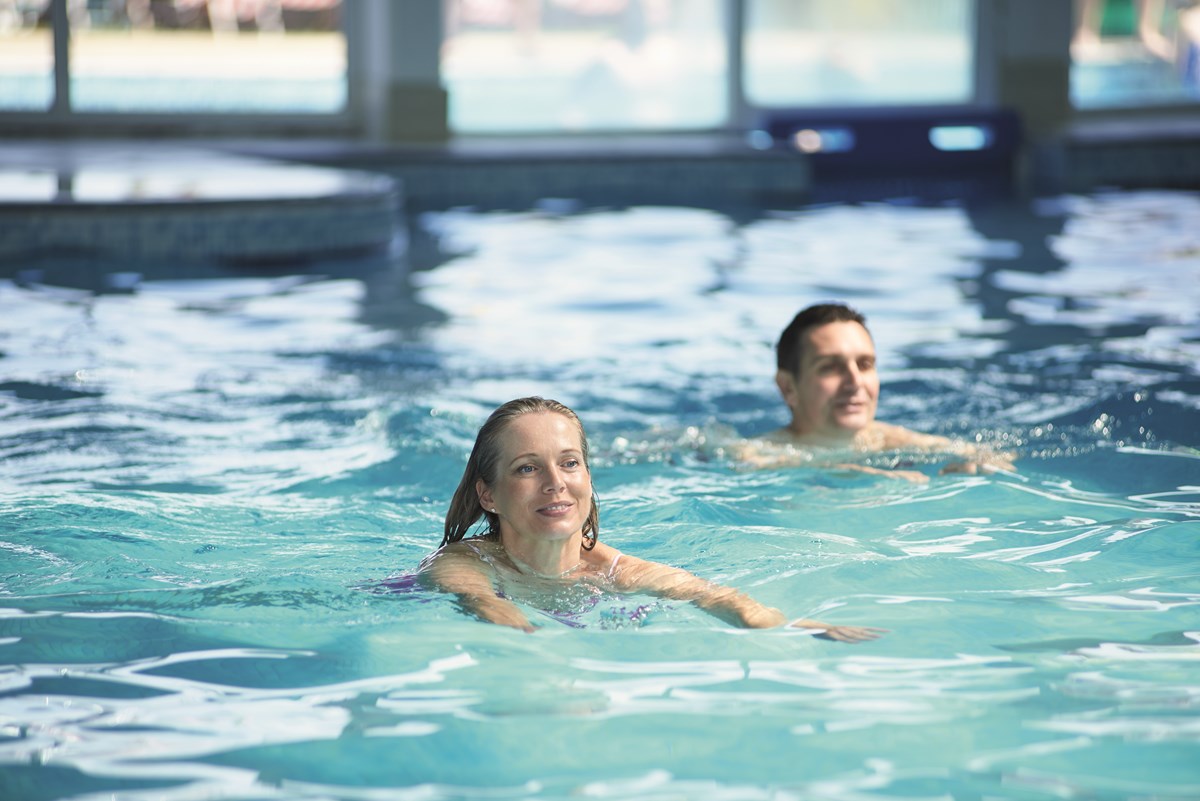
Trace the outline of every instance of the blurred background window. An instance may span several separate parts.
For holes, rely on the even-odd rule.
[[[456,133],[544,132],[710,128],[725,125],[728,116],[726,3],[722,0],[444,0],[444,40],[441,61],[442,80],[449,93],[449,126]]]
[[[1075,29],[1071,45],[1071,97],[1074,107],[1082,109],[1170,105],[1200,101],[1200,3],[1188,0],[1075,0]]]
[[[313,119],[349,113],[351,55],[375,67],[396,55],[387,37],[360,36],[349,44],[344,30],[365,31],[381,16],[431,46],[443,32],[441,53],[417,54],[419,80],[439,81],[447,93],[449,130],[457,134],[482,134],[710,130],[736,125],[755,108],[941,105],[973,102],[976,34],[986,39],[994,31],[975,31],[977,0],[383,0],[346,3],[340,0],[0,0],[0,114],[94,113],[137,114],[243,115],[274,114]],[[1176,107],[1200,102],[1200,0],[1072,0],[1076,21],[1069,53],[1071,101],[1080,110]],[[360,113],[369,114],[380,82],[363,87],[364,75],[387,74],[371,68],[359,74]],[[61,31],[69,30],[69,62],[56,66],[52,16]],[[1053,80],[1068,63],[1065,36],[1060,58],[1046,59],[1045,73]],[[56,85],[70,94],[55,101]]]
[[[20,0],[0,0],[0,111],[47,111],[54,101],[54,63],[52,31],[46,18],[47,0],[24,2]]]
[[[745,0],[744,91],[747,101],[756,106],[841,106],[963,103],[971,100],[973,87],[973,0],[846,0],[797,2],[793,0]]]
[[[190,112],[325,114],[344,111],[347,101],[346,41],[341,26],[342,0],[67,0],[70,35],[70,91],[72,108],[77,111],[157,113]]]

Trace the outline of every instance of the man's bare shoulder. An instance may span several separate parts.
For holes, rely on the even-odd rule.
[[[781,449],[833,450],[877,451],[903,449],[937,450],[952,446],[952,441],[942,436],[926,434],[897,425],[877,421],[873,421],[846,441],[834,441],[827,438],[799,434],[790,428],[784,427],[747,441],[745,448],[777,451]]]
[[[897,425],[875,421],[862,432],[864,449],[869,450],[891,450],[911,448],[926,450],[944,449],[952,446],[952,440],[942,436],[927,434]]]
[[[761,435],[752,440],[774,445],[785,446],[793,446],[806,444],[803,436],[796,433],[789,427],[782,427],[773,431]]]

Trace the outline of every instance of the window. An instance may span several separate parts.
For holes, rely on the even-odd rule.
[[[490,0],[445,0],[445,31],[441,65],[442,80],[449,92],[449,125],[457,133],[541,132],[710,128],[723,126],[728,118],[726,1],[720,0]]]
[[[792,0],[746,0],[744,96],[753,105],[767,107],[949,104],[969,102],[972,91],[972,0],[838,0],[834,2],[796,2]]]
[[[54,101],[54,60],[52,31],[44,21],[46,2],[36,3],[6,2],[0,4],[0,111],[47,111]]]
[[[346,103],[346,45],[339,26],[340,2],[269,0],[189,0],[130,2],[111,0],[100,3],[90,2],[69,14],[71,33],[71,107],[81,111],[312,113],[339,112]]]
[[[1200,101],[1200,4],[1170,0],[1076,0],[1076,26],[1071,45],[1071,99],[1075,108],[1090,109],[1172,105]]]
[[[343,111],[347,104],[347,45],[341,29],[341,0],[80,0],[25,2],[0,3],[0,42],[0,106],[7,110],[45,110],[54,101],[53,23],[59,9],[65,9],[69,36],[69,99],[65,104],[72,112],[237,114],[329,114]]]

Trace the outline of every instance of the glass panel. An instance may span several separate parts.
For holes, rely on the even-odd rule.
[[[836,106],[957,103],[969,101],[972,95],[972,0],[746,0],[745,95],[750,104],[761,106]]]
[[[727,116],[725,3],[717,0],[445,0],[446,20],[441,72],[450,96],[449,123],[455,132],[509,132],[622,130],[713,127],[723,124]]]
[[[342,0],[88,0],[81,2],[70,1],[72,107],[78,111],[158,112],[335,113],[346,106],[346,44],[340,21]]]
[[[53,38],[48,12],[49,0],[37,2],[21,2],[17,0],[0,0],[0,111],[46,111],[52,106],[54,95],[53,58]]]
[[[1078,108],[1126,107],[1200,102],[1200,5],[1182,0],[1076,0],[1076,27],[1071,46],[1071,93],[1073,104]]]

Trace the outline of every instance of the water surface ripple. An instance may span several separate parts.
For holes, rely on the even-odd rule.
[[[29,799],[745,799],[1161,799],[1200,798],[1200,438],[1200,198],[1188,193],[1143,192],[1046,199],[1020,209],[882,204],[767,210],[737,216],[699,208],[456,210],[416,218],[410,255],[189,277],[147,274],[132,294],[92,294],[43,264],[44,282],[0,278],[0,798]],[[566,590],[550,595],[533,636],[480,624],[436,593],[378,591],[381,578],[410,571],[439,541],[444,511],[481,420],[497,403],[526,393],[553,396],[578,409],[590,431],[605,541],[738,587],[792,615],[887,627],[887,637],[858,647],[826,642],[799,630],[740,632],[682,603]],[[786,422],[772,382],[774,337],[799,307],[833,297],[866,311],[879,349],[884,420],[1009,448],[1020,456],[1016,475],[938,476],[941,459],[919,454],[875,454],[868,463],[925,472],[927,484],[814,468],[751,471],[730,461],[728,444]]]

